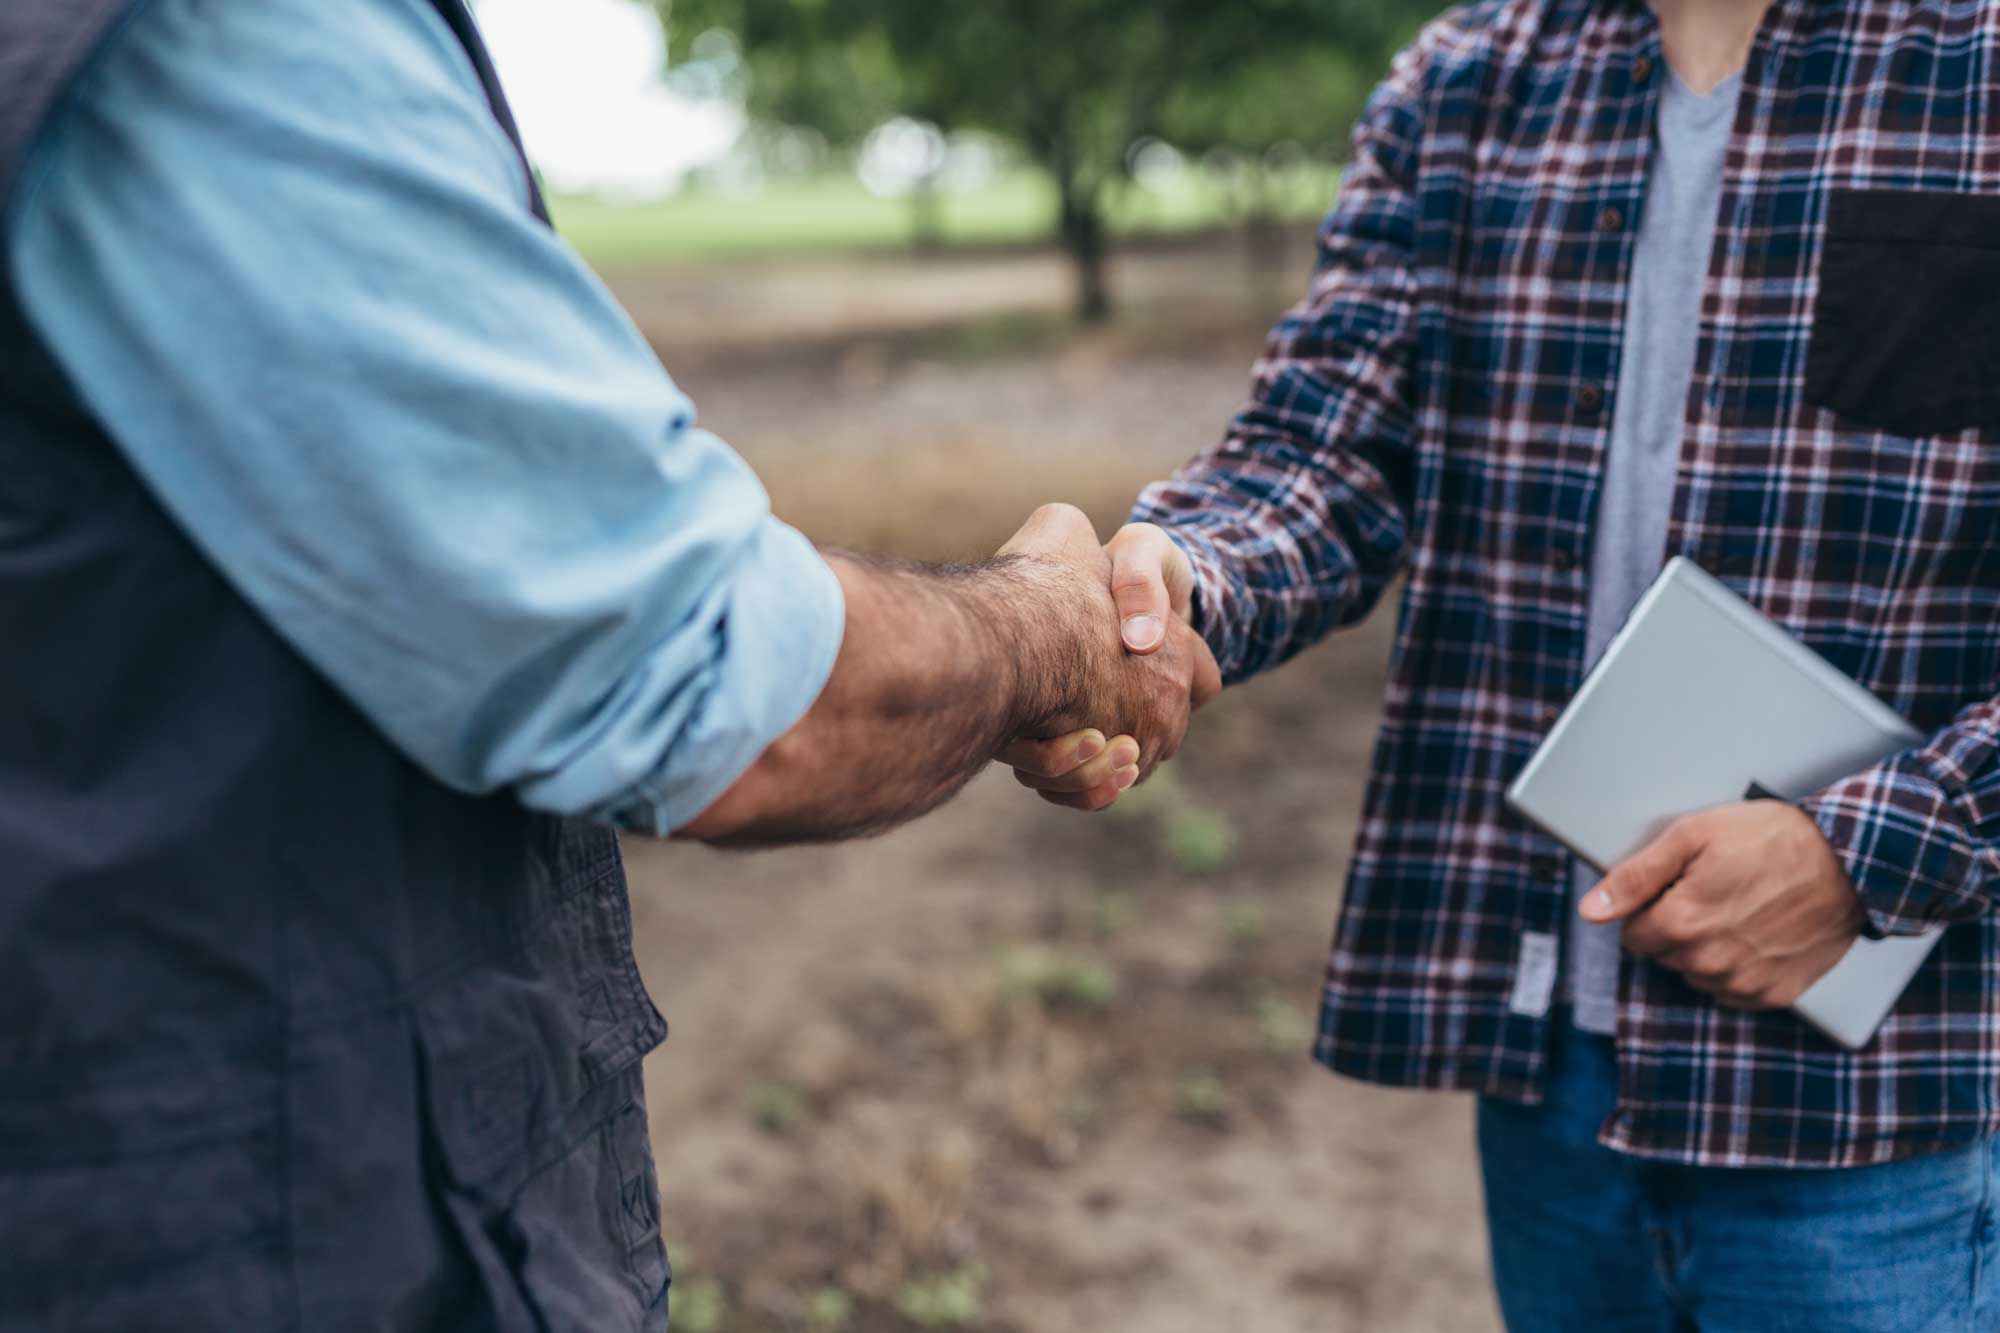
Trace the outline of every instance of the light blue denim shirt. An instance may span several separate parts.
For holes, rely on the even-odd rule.
[[[839,583],[803,536],[770,516],[766,493],[738,455],[705,431],[638,331],[576,255],[528,214],[526,176],[461,48],[425,0],[259,0],[252,5],[156,0],[105,51],[36,145],[8,232],[8,255],[28,316],[132,466],[210,560],[280,633],[421,767],[455,789],[514,792],[528,806],[665,832],[695,817],[806,711],[829,675],[845,625]]]

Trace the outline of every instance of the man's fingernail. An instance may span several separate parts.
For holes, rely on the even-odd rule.
[[[1078,744],[1076,750],[1076,757],[1079,762],[1089,761],[1103,750],[1105,742],[1101,736],[1091,735],[1083,738]]]
[[[1113,769],[1120,769],[1136,765],[1140,756],[1138,743],[1131,741],[1127,741],[1119,747],[1120,753],[1114,757]]]
[[[1113,777],[1114,786],[1120,791],[1128,790],[1137,780],[1139,776],[1139,769],[1135,766],[1121,768]]]
[[[1611,915],[1614,906],[1611,896],[1603,888],[1596,888],[1589,892],[1583,900],[1584,913],[1587,917],[1601,918]]]
[[[1164,633],[1164,623],[1159,617],[1151,615],[1140,615],[1124,619],[1122,626],[1122,638],[1127,647],[1136,650],[1145,650],[1157,646]]]

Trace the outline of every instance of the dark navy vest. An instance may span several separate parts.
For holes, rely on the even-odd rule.
[[[633,964],[625,883],[615,840],[603,830],[448,791],[405,760],[279,638],[196,551],[127,468],[23,319],[9,278],[0,274],[0,1329],[49,1331],[424,1329],[620,1330],[664,1327],[666,1278],[638,1061],[666,1034]],[[0,0],[0,218],[7,218],[25,153],[83,70],[145,0]],[[485,81],[497,120],[513,125],[460,0],[436,0]]]

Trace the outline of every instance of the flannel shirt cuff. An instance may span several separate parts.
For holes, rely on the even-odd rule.
[[[1917,934],[1946,922],[1974,918],[1983,913],[1987,903],[1978,889],[1979,855],[1945,782],[1927,768],[1918,751],[1897,756],[1835,783],[1799,802],[1831,845],[1860,894],[1867,917],[1865,932],[1872,937]]]
[[[1161,524],[1170,538],[1187,556],[1195,574],[1190,613],[1192,627],[1207,641],[1225,681],[1238,679],[1243,653],[1240,635],[1232,633],[1230,611],[1233,591],[1225,571],[1225,563],[1215,547],[1198,530]]]

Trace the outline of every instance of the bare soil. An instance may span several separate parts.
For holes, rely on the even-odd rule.
[[[1051,1333],[1493,1330],[1467,1100],[1377,1089],[1329,1076],[1308,1059],[1318,986],[1373,739],[1388,641],[1387,615],[1218,700],[1171,769],[1097,820],[1046,807],[995,771],[930,819],[868,843],[751,855],[634,842],[629,848],[641,964],[675,1034],[647,1067],[654,1135],[677,1278],[675,1324],[685,1331],[955,1328]],[[781,512],[821,539],[945,558],[990,551],[1041,500],[1082,502],[1108,533],[1138,488],[1213,439],[1241,399],[1248,366],[1302,259],[1253,265],[1228,244],[1148,251],[1120,267],[1128,313],[1110,328],[1077,331],[1059,313],[1067,280],[1055,258],[1031,255],[626,275],[617,287],[712,426],[759,467]]]

